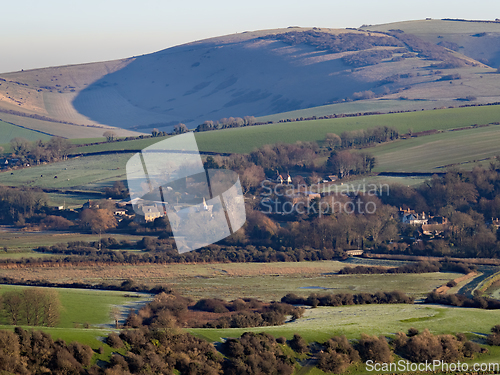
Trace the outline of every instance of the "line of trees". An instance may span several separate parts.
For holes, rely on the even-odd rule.
[[[313,292],[309,297],[300,297],[293,293],[288,294],[281,299],[281,302],[296,305],[306,305],[314,307],[323,306],[341,306],[348,305],[371,304],[389,304],[400,303],[413,304],[415,298],[407,296],[404,292],[398,291],[394,291],[390,292],[377,292],[373,294],[365,293],[353,294],[345,293],[320,295]]]
[[[327,160],[326,169],[340,178],[344,178],[353,175],[365,174],[371,172],[378,162],[375,157],[366,153],[356,153],[348,150],[344,150],[339,152],[333,151]]]
[[[478,296],[474,296],[473,298],[469,298],[464,295],[458,294],[439,294],[435,292],[430,292],[427,296],[424,303],[432,303],[455,306],[460,307],[477,308],[486,309],[500,309],[500,301],[490,298]]]
[[[438,360],[449,363],[462,359],[471,359],[488,350],[471,341],[462,333],[455,335],[434,335],[427,330],[421,332],[411,327],[407,334],[399,331],[394,338],[389,340],[383,336],[371,336],[363,333],[358,340],[349,340],[344,336],[335,336],[322,343],[314,343],[310,345],[297,333],[289,340],[283,337],[275,338],[267,333],[246,332],[239,338],[229,338],[219,347],[224,358],[209,344],[188,334],[174,334],[168,331],[155,331],[145,328],[138,330],[121,332],[119,336],[113,333],[108,336],[108,342],[116,348],[127,346],[131,348],[126,355],[113,355],[110,362],[110,369],[119,374],[126,372],[141,373],[147,369],[156,373],[167,373],[174,369],[182,373],[199,374],[250,375],[257,374],[278,374],[289,375],[293,374],[297,356],[309,352],[317,352],[318,368],[326,372],[343,373],[352,366],[367,362],[383,364],[389,372],[389,366],[394,360],[396,355],[415,363],[423,363]],[[169,356],[168,360],[162,348],[169,347]],[[496,336],[500,328],[496,326],[492,330]],[[179,356],[182,349],[187,355]],[[147,345],[151,341],[155,345]]]
[[[240,117],[236,117],[222,118],[217,121],[208,120],[197,126],[195,132],[202,132],[207,131],[224,129],[231,128],[256,125],[257,124],[255,116],[246,116],[242,118]]]
[[[395,128],[384,126],[376,126],[378,127],[362,130],[348,131],[342,132],[340,136],[341,140],[341,148],[347,148],[360,147],[376,143],[387,142],[385,141],[395,140],[399,138],[399,131]]]
[[[24,138],[16,137],[11,140],[10,143],[14,157],[19,159],[23,163],[32,162],[30,163],[39,164],[43,162],[49,162],[67,159],[69,153],[73,147],[69,140],[59,137],[53,137],[47,142],[40,140],[32,142],[29,141]]]
[[[457,272],[467,274],[475,270],[477,268],[473,265],[469,265],[464,263],[458,263],[446,261],[442,262],[433,262],[423,261],[416,263],[408,264],[397,267],[388,268],[386,267],[368,266],[344,267],[337,273],[342,274],[371,274],[414,273],[450,272]]]
[[[99,251],[99,241],[89,242],[78,241],[74,242],[57,244],[49,247],[44,246],[38,247],[35,251],[43,253],[66,254],[66,262],[107,262],[130,263],[144,262],[149,263],[174,263],[197,262],[290,262],[309,260],[322,260],[345,259],[346,255],[343,250],[321,249],[306,247],[281,247],[275,248],[266,246],[240,245],[210,245],[202,249],[186,253],[179,254],[176,250],[172,239],[156,239],[149,237],[145,237],[136,243],[125,241],[101,240],[101,251]],[[60,263],[61,259],[37,259],[30,259],[31,264],[41,264]],[[109,250],[120,248],[136,248],[144,250],[144,254]],[[1,259],[0,263],[9,264],[24,264],[27,260],[19,259]],[[266,231],[266,228],[259,229],[253,229]]]
[[[18,223],[23,226],[26,219],[42,212],[49,202],[46,194],[36,189],[26,188],[13,188],[2,186],[0,186],[0,222],[7,224]]]
[[[33,288],[27,288],[22,290],[16,290],[8,291],[3,294],[3,312],[10,325],[46,326],[53,327],[59,322],[61,306],[57,291],[49,289]]]

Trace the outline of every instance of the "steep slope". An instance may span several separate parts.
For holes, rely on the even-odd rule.
[[[122,68],[132,61],[132,58],[114,61],[39,69],[4,74],[0,74],[0,118],[7,121],[33,129],[51,134],[69,138],[86,137],[101,137],[103,132],[111,128],[108,124],[102,124],[79,113],[73,107],[72,102],[79,92],[100,78]],[[121,129],[114,129],[116,133],[125,136],[137,133]]]
[[[268,35],[260,37],[258,33],[247,33],[240,41],[236,36],[208,40],[172,48],[138,58],[123,69],[103,78],[81,92],[74,102],[75,109],[100,122],[137,129],[168,128],[179,122],[194,126],[206,120],[217,120],[223,117],[252,115],[259,116],[295,109],[313,107],[344,98],[356,92],[374,89],[374,83],[351,74],[351,68],[340,59],[355,51],[332,52],[318,49],[306,43],[291,45]],[[363,40],[368,33],[346,30],[328,30],[320,33],[333,37],[340,34],[356,35]],[[121,108],[120,113],[107,111],[110,106]],[[147,117],[142,114],[145,110],[151,114]],[[386,38],[382,34],[373,39]],[[281,30],[282,34],[291,30]],[[386,46],[388,50],[396,46]]]

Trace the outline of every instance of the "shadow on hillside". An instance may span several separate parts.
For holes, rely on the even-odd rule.
[[[375,82],[361,82],[338,57],[306,45],[288,46],[278,41],[253,39],[239,43],[217,44],[206,42],[176,47],[148,55],[138,57],[121,70],[107,75],[87,87],[74,99],[73,104],[77,111],[100,123],[119,127],[146,131],[156,127],[167,131],[180,121],[193,128],[206,120],[216,120],[225,117],[261,116],[322,105],[348,97],[352,97],[352,93],[367,90],[375,90]]]

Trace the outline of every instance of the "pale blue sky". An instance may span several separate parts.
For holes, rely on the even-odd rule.
[[[51,66],[109,60],[154,52],[174,45],[215,36],[245,31],[292,26],[311,26],[340,28],[424,18],[453,18],[486,19],[500,18],[500,2],[496,0],[475,1],[455,0],[451,1],[427,0],[341,0],[255,0],[251,1],[225,0],[191,0],[177,1],[143,0],[139,1],[125,0],[19,0],[13,1],[1,0],[0,41],[0,72]]]

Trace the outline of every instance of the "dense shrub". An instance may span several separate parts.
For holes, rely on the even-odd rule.
[[[382,60],[392,58],[392,50],[374,50],[372,51],[365,51],[359,52],[349,55],[343,57],[342,60],[345,64],[354,67],[361,67],[371,65],[379,64]]]
[[[350,365],[359,361],[360,359],[358,351],[351,345],[345,336],[337,336],[331,338],[323,344],[323,350],[317,355],[318,359],[318,368],[326,372],[341,373],[345,371]]]
[[[45,373],[58,374],[73,374],[94,373],[100,369],[94,367],[90,368],[86,371],[84,367],[90,367],[93,351],[89,346],[78,343],[72,343],[68,345],[63,341],[59,340],[55,341],[48,334],[38,331],[27,331],[17,326],[14,332],[0,330],[0,373],[33,374]]]
[[[410,337],[401,332],[397,333],[393,343],[395,353],[413,362],[421,362],[437,360],[441,360],[449,363],[464,357],[474,357],[475,354],[481,352],[481,348],[478,345],[467,340],[463,337],[458,338],[452,335],[434,335],[426,329],[421,333],[417,334]]]
[[[457,294],[439,294],[435,292],[430,292],[427,296],[424,303],[435,303],[439,304],[456,306],[461,307],[469,307],[487,309],[500,309],[500,301],[494,299],[483,297],[476,296],[472,298],[469,298],[463,295]]]
[[[293,337],[289,342],[289,346],[295,351],[301,354],[307,352],[308,350],[308,345],[306,341],[300,335],[296,334],[295,333]]]
[[[269,39],[278,40],[290,45],[304,44],[313,46],[320,50],[325,50],[334,53],[349,51],[358,51],[368,49],[377,46],[396,46],[403,47],[404,45],[395,38],[388,36],[377,36],[355,33],[332,34],[313,30],[307,31],[293,31],[285,33],[273,35],[266,35],[261,39]]]
[[[388,34],[393,36],[406,45],[410,51],[417,53],[422,57],[424,57],[430,60],[435,60],[443,62],[439,66],[440,68],[457,67],[468,65],[466,61],[452,55],[444,46],[425,41],[411,34],[395,32],[391,32]]]
[[[40,223],[44,229],[66,230],[70,228],[73,224],[71,221],[64,218],[60,216],[50,215],[42,219]]]
[[[387,341],[383,335],[379,337],[362,334],[355,347],[358,351],[360,356],[365,362],[369,360],[376,362],[383,363],[387,363],[392,362],[393,357]]]
[[[106,339],[106,343],[113,348],[119,348],[123,347],[123,343],[118,334],[111,332]]]
[[[406,303],[410,304],[414,301],[413,297],[410,297],[400,291],[394,291],[390,292],[377,292],[373,294],[365,293],[353,294],[345,293],[333,294],[319,295],[315,293],[306,298],[298,296],[292,293],[288,294],[281,299],[282,302],[294,305],[307,305],[315,307],[320,306],[339,306],[346,305],[369,304],[379,304],[402,303]]]
[[[286,375],[291,375],[294,371],[294,360],[287,354],[283,350],[272,335],[265,333],[254,333],[246,332],[238,339],[228,339],[222,346],[222,351],[229,358],[224,364],[224,374],[231,375],[275,374]]]
[[[345,267],[339,271],[339,274],[366,274],[405,273],[421,273],[444,272],[458,272],[468,274],[477,268],[473,265],[468,265],[463,263],[447,262],[449,261],[441,262],[436,262],[422,261],[419,262],[408,264],[402,266],[390,268],[385,267],[367,266]]]

